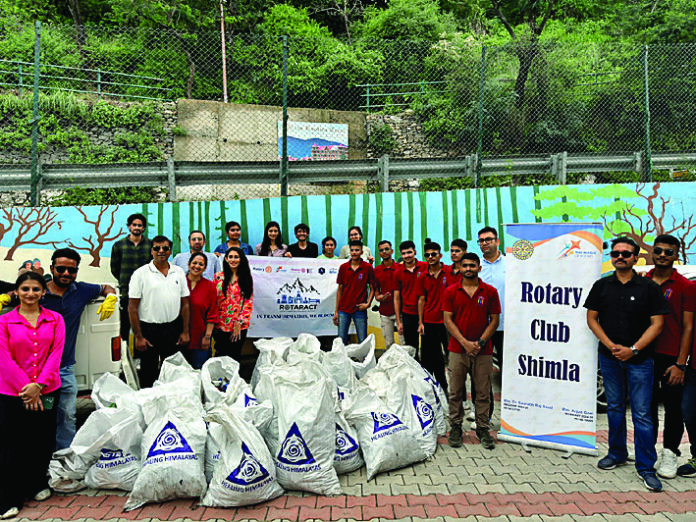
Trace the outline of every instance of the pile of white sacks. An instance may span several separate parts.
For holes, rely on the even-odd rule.
[[[304,333],[296,340],[285,338],[264,339],[255,343],[260,353],[249,387],[239,376],[239,364],[226,356],[208,360],[200,371],[193,370],[179,353],[165,361],[154,387],[135,392],[113,375],[104,375],[95,385],[92,397],[97,407],[78,432],[71,447],[55,454],[49,469],[51,487],[67,493],[85,487],[131,491],[124,509],[133,510],[145,504],[179,498],[201,498],[201,505],[227,507],[255,504],[281,496],[285,490],[301,490],[323,495],[342,495],[338,475],[366,466],[368,481],[377,474],[425,460],[436,452],[438,435],[446,434],[447,403],[444,393],[433,377],[413,359],[410,347],[391,346],[376,363],[372,335],[362,344],[346,346],[337,338],[330,352],[321,352],[318,338]]]

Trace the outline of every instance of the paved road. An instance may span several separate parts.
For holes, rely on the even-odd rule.
[[[602,520],[696,521],[696,478],[664,480],[665,492],[653,494],[644,488],[632,465],[626,465],[612,471],[601,471],[596,467],[597,457],[576,454],[565,460],[560,452],[535,448],[528,454],[520,445],[500,442],[493,451],[484,451],[472,431],[467,431],[463,448],[453,449],[443,437],[433,460],[381,475],[367,483],[364,469],[340,477],[345,495],[332,498],[294,492],[262,505],[236,509],[214,509],[199,507],[196,500],[181,500],[147,506],[129,513],[121,511],[126,498],[123,492],[87,490],[68,496],[57,495],[41,504],[31,503],[20,514],[20,520],[199,520],[354,520],[549,520],[553,521]],[[600,457],[606,453],[607,427],[605,415],[599,416],[598,431]],[[681,453],[688,456],[688,443],[684,441]],[[83,399],[82,409],[90,405]]]

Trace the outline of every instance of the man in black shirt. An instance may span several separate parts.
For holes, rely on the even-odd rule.
[[[599,340],[599,360],[608,402],[607,414],[609,427],[609,453],[597,463],[600,469],[609,470],[625,463],[628,456],[626,441],[626,387],[630,398],[635,440],[636,468],[647,489],[654,491],[662,491],[662,485],[658,478],[654,467],[657,459],[650,407],[654,369],[654,341],[662,329],[665,315],[670,312],[659,286],[648,278],[641,277],[633,270],[639,251],[638,245],[629,238],[619,237],[612,241],[611,262],[615,269],[614,273],[595,282],[585,302],[588,326]]]
[[[287,252],[284,256],[296,258],[317,258],[319,254],[318,245],[315,243],[308,241],[310,231],[309,226],[303,223],[301,223],[295,226],[294,231],[296,237],[298,241],[296,243],[289,245]]]

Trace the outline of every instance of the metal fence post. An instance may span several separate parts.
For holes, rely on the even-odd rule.
[[[176,180],[175,165],[174,158],[170,156],[167,160],[167,165],[168,185],[169,189],[168,194],[168,201],[177,201],[177,191]]]
[[[389,156],[390,155],[386,154],[378,158],[377,162],[378,178],[381,183],[382,187],[382,192],[389,192]]]
[[[474,185],[477,189],[480,185],[480,181],[482,166],[483,122],[484,95],[485,81],[486,45],[482,46],[481,64],[480,87],[478,130],[477,155],[475,179]]]
[[[288,85],[287,72],[288,50],[288,36],[282,36],[282,63],[283,85],[283,101],[282,124],[282,153],[280,167],[280,195],[283,197],[288,195],[288,166],[287,143],[288,109]]]
[[[652,182],[652,159],[650,133],[650,113],[649,90],[649,79],[648,56],[648,45],[646,44],[643,49],[643,65],[644,87],[644,116],[645,148],[645,161],[643,167],[642,182]]]
[[[40,173],[38,163],[38,133],[39,111],[39,87],[40,65],[40,33],[41,23],[36,20],[35,27],[34,68],[33,97],[33,114],[31,144],[31,177],[30,200],[32,206],[38,206],[40,201],[40,192],[39,188],[40,182]]]

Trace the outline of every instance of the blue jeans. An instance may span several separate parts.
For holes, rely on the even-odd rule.
[[[690,443],[691,458],[696,458],[696,372],[693,368],[689,367],[686,371],[681,407],[684,422]]]
[[[345,344],[349,344],[348,332],[351,320],[354,322],[356,329],[358,341],[360,344],[367,336],[367,311],[363,310],[364,311],[357,311],[353,313],[348,313],[339,311],[339,317],[338,334]]]
[[[74,374],[74,366],[71,365],[60,368],[61,387],[57,410],[56,451],[69,447],[72,442],[76,432],[76,402],[78,390],[77,381]]]
[[[206,350],[198,349],[190,349],[183,352],[186,359],[189,363],[194,369],[200,370],[205,362],[211,357],[211,349]]]
[[[640,475],[650,472],[655,472],[654,466],[657,459],[651,412],[654,366],[654,361],[650,357],[641,363],[634,364],[607,357],[600,353],[599,360],[607,398],[607,413],[609,428],[609,455],[619,462],[627,461],[626,395],[627,389],[630,399],[632,418],[634,426],[635,454],[635,466]]]

